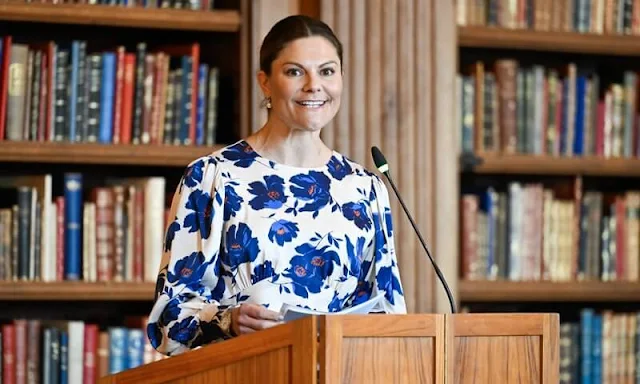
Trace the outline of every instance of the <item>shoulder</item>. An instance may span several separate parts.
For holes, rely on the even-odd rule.
[[[353,160],[344,154],[335,151],[328,164],[328,169],[334,178],[340,179],[349,178],[366,180],[378,178],[377,176],[361,164]]]

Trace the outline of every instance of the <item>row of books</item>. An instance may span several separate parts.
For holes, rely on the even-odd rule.
[[[215,144],[218,94],[218,68],[200,62],[200,44],[170,45],[151,48],[144,42],[137,43],[135,52],[128,52],[123,45],[109,49],[91,49],[85,40],[56,41],[28,44],[16,43],[11,36],[5,36],[0,43],[0,140],[33,141],[95,142],[105,144],[142,144],[211,145]]]
[[[197,11],[210,11],[215,10],[215,0],[40,0],[41,3],[54,4],[72,4],[95,5],[130,7],[139,7],[151,9],[160,8],[169,9],[181,9]],[[34,3],[32,0],[25,0],[25,3]]]
[[[165,178],[157,177],[106,180],[105,185],[88,189],[83,187],[83,175],[78,173],[64,173],[64,195],[52,197],[52,175],[9,177],[0,177],[0,279],[50,282],[68,280],[92,282],[99,281],[129,282],[133,281],[156,282],[162,251],[167,210],[165,206]]]
[[[146,335],[146,324],[101,328],[97,324],[81,321],[26,319],[17,319],[0,327],[1,378],[3,383],[77,383],[92,384],[102,377],[163,359],[166,357],[152,348]]]
[[[591,280],[608,281],[640,281],[640,191],[628,191],[621,193],[605,193],[598,191],[582,191],[579,177],[572,192],[535,183],[510,182],[505,190],[491,187],[479,192],[463,192],[461,199],[461,276],[468,280],[490,280],[499,279],[515,281],[536,280],[561,281]]]
[[[640,3],[633,0],[458,0],[457,5],[457,24],[463,26],[493,26],[511,29],[529,29],[539,31],[569,31],[582,33],[607,34],[631,34],[635,35],[640,33],[640,20],[637,16],[640,11]]]
[[[622,82],[602,85],[598,73],[579,69],[574,62],[561,69],[547,68],[541,65],[521,66],[515,59],[499,59],[493,65],[480,61],[474,63],[457,76],[458,94],[457,112],[460,131],[460,144],[462,152],[491,152],[541,154],[560,156],[574,156],[593,155],[607,157],[640,157],[640,123],[637,104],[638,77],[636,72],[624,71],[620,77]]]
[[[590,308],[586,308],[581,311],[579,322],[562,322],[560,326],[560,376],[560,383],[565,384],[581,383],[586,384],[613,383],[640,383],[640,313],[615,312],[608,310],[597,312]]]

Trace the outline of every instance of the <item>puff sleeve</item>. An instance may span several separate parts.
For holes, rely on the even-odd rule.
[[[381,179],[373,174],[369,198],[374,234],[373,239],[365,248],[356,290],[351,305],[355,305],[379,294],[384,292],[383,309],[385,313],[396,314],[405,314],[407,310],[396,256],[393,229],[393,224],[388,191]]]
[[[205,344],[232,337],[230,308],[221,307],[219,302],[222,298],[225,290],[225,284],[220,272],[219,252],[222,233],[223,216],[224,188],[216,172],[216,161],[214,157],[205,157],[192,162],[186,169],[173,196],[165,236],[162,261],[156,283],[155,302],[150,313],[147,328],[147,335],[153,347],[158,351],[166,355],[175,355]]]

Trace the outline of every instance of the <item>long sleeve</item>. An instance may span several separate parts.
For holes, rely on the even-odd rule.
[[[205,157],[195,161],[188,166],[175,192],[170,209],[170,218],[165,235],[164,250],[156,285],[156,300],[150,314],[147,326],[147,333],[152,346],[161,353],[168,355],[174,355],[202,345],[232,337],[230,310],[218,305],[225,291],[225,284],[220,272],[219,252],[222,233],[224,192],[224,187],[217,176],[215,158]]]
[[[386,294],[383,301],[383,309],[385,313],[405,314],[407,310],[396,257],[392,217],[390,207],[389,196],[386,186],[377,176],[373,176],[369,200],[374,230],[374,239],[366,247],[363,253],[363,261],[361,265],[357,288],[354,297],[352,306],[382,293]]]

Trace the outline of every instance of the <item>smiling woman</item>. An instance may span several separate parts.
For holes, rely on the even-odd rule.
[[[258,132],[247,138],[192,162],[186,170],[175,192],[165,239],[164,252],[156,288],[156,301],[149,317],[148,336],[155,349],[168,355],[174,355],[196,347],[280,324],[279,309],[283,304],[296,305],[318,311],[337,312],[383,293],[385,299],[378,310],[388,313],[407,313],[396,258],[388,192],[383,182],[363,167],[325,145],[320,138],[320,132],[339,110],[342,90],[342,46],[328,26],[321,22],[304,16],[292,16],[278,22],[265,38],[260,53],[260,70],[256,77],[265,97],[265,106],[269,109],[268,120]]]

